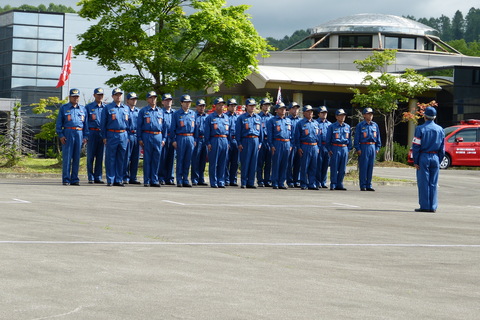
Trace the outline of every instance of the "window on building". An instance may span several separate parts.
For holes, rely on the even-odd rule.
[[[25,52],[13,51],[12,54],[12,63],[27,64],[36,64],[37,62],[37,54],[32,52]]]
[[[415,50],[416,48],[416,38],[398,37],[385,36],[385,46],[383,46],[387,49],[400,49]]]
[[[63,21],[64,19],[63,15],[45,14],[39,14],[39,20],[38,24],[41,25],[46,26],[50,26],[63,27],[64,23]]]
[[[38,43],[38,51],[49,52],[59,52],[57,53],[63,52],[63,42],[61,41],[40,40],[39,40]]]
[[[424,50],[433,51],[435,51],[435,47],[433,43],[431,41],[425,40],[424,43]]]
[[[26,41],[25,39],[13,39],[13,50],[26,51],[37,51],[38,49],[38,41],[36,40],[30,40]]]
[[[329,48],[330,46],[330,42],[329,44],[330,37],[328,37],[325,39],[320,43],[315,46],[315,48]],[[321,36],[320,38],[316,38],[313,43],[317,43],[320,39],[321,41]]]
[[[472,84],[478,85],[479,83],[480,85],[480,69],[474,69],[472,70],[473,76]]]
[[[356,36],[353,35],[349,36],[340,36],[339,39],[339,47],[342,48],[372,48],[372,36],[364,35],[360,35]]]
[[[36,77],[37,75],[37,67],[34,65],[19,65],[13,64],[12,67],[12,76],[17,77]]]
[[[38,25],[38,16],[40,16],[36,13],[26,12],[14,12],[14,24],[33,25]]]

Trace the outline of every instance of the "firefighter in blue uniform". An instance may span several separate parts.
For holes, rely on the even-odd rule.
[[[192,101],[189,95],[185,94],[180,98],[181,108],[173,113],[171,131],[172,144],[176,150],[177,155],[176,160],[176,171],[177,187],[192,187],[188,179],[193,151],[195,144],[195,112],[189,109]]]
[[[318,139],[319,125],[317,121],[313,119],[313,108],[310,104],[303,107],[303,112],[304,118],[298,122],[295,131],[294,141],[297,147],[297,151],[299,154],[301,163],[300,170],[301,190],[317,190],[319,189],[316,184],[316,179],[317,159],[319,150],[318,147]]]
[[[330,155],[330,190],[347,190],[343,185],[344,176],[345,176],[349,150],[352,150],[351,137],[351,130],[349,125],[345,123],[346,113],[343,108],[336,111],[336,117],[337,121],[329,126],[327,131],[326,144],[327,149]]]
[[[129,113],[129,117],[131,120],[131,127],[128,133],[128,140],[127,151],[125,159],[125,171],[123,184],[142,184],[137,179],[137,175],[139,163],[140,145],[139,147],[137,128],[137,121],[139,110],[136,106],[138,100],[138,96],[135,92],[131,92],[127,94],[127,104]]]
[[[225,101],[220,97],[215,99],[213,103],[215,108],[214,112],[209,115],[205,121],[205,142],[208,148],[210,186],[213,188],[225,188],[225,179],[226,163],[231,136],[230,135],[230,119],[223,111]]]
[[[291,151],[292,129],[291,120],[285,116],[286,114],[286,105],[282,102],[275,105],[276,116],[272,117],[267,123],[268,142],[271,147],[272,157],[272,185],[273,189],[288,189],[285,185],[289,155]]]
[[[292,150],[289,155],[289,158],[287,168],[287,183],[290,188],[296,187],[300,187],[300,157],[297,151],[295,143],[291,143]],[[298,117],[298,114],[300,107],[297,102],[293,102],[288,105],[287,109],[289,114],[288,117],[290,119],[292,127],[292,133],[295,133],[296,124],[302,119]]]
[[[93,95],[95,100],[87,105],[85,106],[88,115],[89,135],[87,145],[87,174],[89,183],[94,183],[103,184],[102,175],[104,151],[105,147],[101,137],[100,130],[101,132],[100,126],[101,118],[105,104],[103,103],[104,93],[103,88],[96,88]]]
[[[266,127],[267,122],[274,116],[269,112],[272,104],[268,98],[260,100],[260,104],[261,112],[257,115],[259,115],[262,121],[261,126],[263,134],[263,139],[261,147],[259,153],[258,157],[257,172],[257,182],[259,187],[271,187],[271,174],[272,160],[271,147],[268,142],[268,135]]]
[[[323,188],[327,188],[327,173],[329,165],[330,160],[330,156],[326,147],[326,137],[328,128],[331,124],[331,122],[327,120],[328,110],[324,105],[319,108],[319,118],[316,120],[319,124],[319,153],[317,163],[317,186]]]
[[[263,132],[261,129],[261,119],[259,115],[254,112],[256,107],[256,101],[252,98],[248,98],[245,103],[246,107],[246,112],[237,118],[235,133],[235,137],[237,141],[240,156],[241,172],[241,188],[251,188],[256,189],[255,182],[255,176],[258,159],[258,152],[263,140]]]
[[[172,107],[173,102],[173,98],[170,93],[166,93],[162,95],[162,103],[163,107],[162,110],[164,114],[164,120],[166,127],[167,135],[165,145],[162,149],[161,154],[161,159],[160,163],[159,174],[160,184],[174,185],[174,161],[176,152],[172,144],[173,140],[171,134],[172,117],[175,111]]]
[[[193,152],[191,168],[191,175],[192,185],[194,186],[198,185],[203,186],[207,185],[204,178],[204,173],[206,165],[207,157],[207,146],[205,140],[204,124],[208,114],[205,113],[206,103],[204,99],[198,99],[196,102],[196,125],[195,123],[196,131],[196,144]]]
[[[158,176],[160,161],[162,147],[165,145],[167,132],[164,116],[163,110],[156,105],[157,101],[157,95],[155,91],[151,91],[147,93],[146,97],[148,105],[141,109],[138,115],[137,124],[137,131],[139,143],[143,148],[144,152],[143,160],[144,182],[144,187],[160,187],[159,177]]]
[[[125,159],[128,142],[128,131],[131,130],[131,120],[129,117],[129,108],[122,103],[123,91],[119,88],[114,88],[112,94],[113,102],[104,107],[104,108],[101,120],[101,133],[104,143],[106,146],[105,161],[107,184],[107,186],[124,186],[123,182]]]
[[[427,107],[424,112],[424,119],[427,121],[422,125],[418,126],[415,131],[412,147],[414,163],[417,174],[417,183],[420,208],[414,210],[417,212],[436,212],[438,205],[438,200],[437,189],[440,164],[445,154],[444,145],[444,140],[445,136],[444,131],[440,126],[434,123],[437,113],[435,108],[431,107]]]
[[[230,131],[231,137],[226,166],[226,176],[225,181],[226,185],[234,186],[238,186],[237,181],[238,170],[239,162],[239,155],[237,142],[235,138],[236,121],[238,117],[236,113],[237,103],[236,99],[232,98],[227,101],[227,110],[226,114],[229,118],[230,122]]]
[[[377,153],[381,147],[381,142],[379,126],[373,120],[373,108],[365,108],[362,113],[364,120],[357,125],[355,130],[354,143],[355,150],[357,150],[359,166],[359,175],[360,191],[375,191],[372,186],[373,169]]]
[[[69,102],[60,107],[56,123],[56,131],[62,145],[62,181],[63,185],[73,185],[78,186],[80,181],[78,175],[81,149],[83,144],[87,143],[89,132],[88,127],[87,112],[84,106],[78,104],[79,100],[80,92],[78,89],[71,89],[69,93]]]

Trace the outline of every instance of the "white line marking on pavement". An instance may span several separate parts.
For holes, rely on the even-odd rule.
[[[190,204],[186,203],[182,203],[166,200],[161,200],[168,203],[170,203],[185,206],[200,206],[223,207],[262,207],[285,208],[335,208],[342,207],[359,208],[358,206],[338,203],[334,203],[331,205],[303,205],[297,204],[293,205],[277,204],[225,204],[211,203],[207,204],[197,203]]]
[[[337,203],[332,203],[339,206],[344,206],[354,208],[359,208],[359,206],[345,204]]]
[[[12,199],[12,201],[0,201],[0,203],[5,204],[10,204],[27,203],[32,203],[29,201],[18,199],[14,199],[16,198]]]
[[[467,248],[480,248],[480,244],[429,244],[379,243],[261,243],[251,242],[253,243],[241,242],[236,243],[232,242],[150,242],[144,242],[100,241],[15,241],[0,241],[0,244],[28,244],[39,245],[43,244],[58,245],[141,245],[175,246],[266,246],[283,247],[287,246],[296,247],[419,247],[448,248],[464,247]]]
[[[182,205],[182,206],[187,204],[183,203],[177,202],[166,200],[161,200],[164,202],[175,204],[180,205]]]
[[[467,206],[469,207],[476,208],[480,209],[480,206]]]
[[[60,314],[46,317],[32,319],[35,320],[42,320],[56,318],[63,317],[69,315],[70,315],[79,311],[83,308],[81,306],[67,313]]]

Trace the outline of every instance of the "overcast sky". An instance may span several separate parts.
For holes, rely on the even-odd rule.
[[[471,7],[480,8],[480,2],[476,0],[449,1],[445,0],[368,0],[364,1],[358,0],[227,0],[227,5],[249,4],[251,8],[247,11],[252,17],[252,21],[261,36],[266,37],[282,38],[286,35],[290,35],[295,31],[301,29],[307,29],[337,18],[360,13],[372,13],[391,14],[401,16],[411,15],[417,18],[424,17],[439,17],[443,14],[451,19],[456,11],[460,10],[465,16]],[[54,3],[75,7],[77,0],[0,0],[1,5],[9,4],[13,6],[17,6],[23,3],[34,5]]]

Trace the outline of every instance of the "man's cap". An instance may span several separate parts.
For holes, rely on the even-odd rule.
[[[94,94],[99,94],[103,95],[104,93],[104,89],[99,87],[100,88],[95,88],[94,90]]]
[[[76,96],[80,96],[80,90],[75,88],[71,88],[73,89],[70,89],[69,94],[69,96],[76,97]]]
[[[328,112],[327,107],[325,106],[320,106],[319,109],[319,113],[326,112]]]
[[[170,93],[166,93],[162,95],[162,101],[167,100],[173,100],[173,98],[171,94]]]
[[[265,98],[260,101],[260,105],[270,104],[271,106],[272,102],[267,98]]]
[[[276,110],[280,109],[281,108],[286,108],[286,106],[283,102],[279,102],[281,103],[275,105],[274,108]]]
[[[199,99],[196,101],[196,105],[199,106],[203,105],[204,107],[206,104],[206,103],[204,99]]]
[[[181,102],[191,102],[192,100],[190,96],[191,95],[185,94],[181,96],[180,101]]]
[[[313,107],[310,105],[305,105],[302,110],[304,112],[309,111],[313,111]]]
[[[132,99],[138,99],[138,97],[136,93],[134,92],[129,92],[127,95],[127,100]]]
[[[437,112],[435,108],[430,106],[426,108],[424,113],[427,118],[432,120],[436,118],[437,114]]]
[[[112,90],[112,95],[118,94],[118,93],[122,94],[124,93],[122,89],[118,88],[116,88]]]
[[[344,115],[348,114],[343,110],[345,109],[338,109],[335,114],[336,115]]]
[[[374,114],[373,113],[373,109],[369,107],[368,107],[364,109],[363,108],[362,114],[364,115],[370,113]]]
[[[256,99],[251,98],[249,98],[247,99],[246,100],[245,104],[246,106],[251,105],[255,105],[257,104],[255,100]]]
[[[223,98],[221,97],[217,97],[219,98],[214,99],[213,104],[216,105],[222,103],[226,104],[225,103],[225,102]]]
[[[227,100],[227,105],[236,105],[238,104],[236,100],[237,99],[232,98]]]
[[[146,96],[146,98],[155,97],[157,97],[157,93],[154,91],[149,91]]]
[[[300,106],[297,102],[293,102],[289,104],[287,108],[287,110],[289,110],[293,108],[294,107],[300,108]]]

